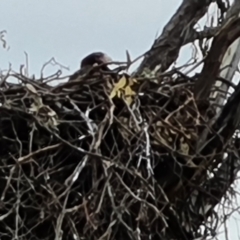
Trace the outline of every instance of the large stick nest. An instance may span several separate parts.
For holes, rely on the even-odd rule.
[[[1,199],[1,212],[0,230],[2,239],[162,239],[182,239],[176,224],[182,221],[181,208],[175,203],[187,201],[192,188],[189,184],[190,180],[199,186],[206,180],[204,168],[199,168],[200,161],[195,152],[197,141],[204,127],[214,116],[214,110],[208,100],[195,102],[192,91],[193,80],[177,73],[170,76],[162,77],[154,81],[146,78],[132,78],[126,75],[111,76],[107,74],[98,74],[50,87],[44,80],[32,80],[20,74],[13,75],[21,82],[18,84],[2,83],[0,115],[0,133],[1,181],[0,185]]]

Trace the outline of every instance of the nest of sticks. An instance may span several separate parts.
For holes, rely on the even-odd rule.
[[[1,173],[0,190],[1,194],[0,223],[1,239],[87,239],[127,239],[182,239],[179,228],[183,220],[182,212],[191,211],[184,206],[194,188],[189,182],[200,186],[206,179],[206,173],[200,168],[201,158],[196,156],[195,150],[198,139],[206,125],[215,115],[215,111],[208,100],[196,102],[192,92],[194,80],[176,72],[153,80],[146,78],[132,78],[124,73],[114,76],[100,73],[84,77],[51,87],[44,79],[34,80],[19,74],[14,75],[20,84],[8,83],[6,78],[1,82],[0,109],[0,169]],[[189,224],[194,224],[189,218]]]

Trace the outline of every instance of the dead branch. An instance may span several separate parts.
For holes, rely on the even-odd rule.
[[[143,61],[135,74],[139,75],[150,72],[160,73],[165,71],[178,57],[179,52],[181,47],[195,37],[196,37],[196,33],[193,29],[194,25],[204,16],[207,10],[209,5],[214,1],[210,0],[200,0],[194,1],[188,0],[184,0],[180,7],[164,28],[162,33],[155,41],[153,45],[150,50],[146,53]]]
[[[194,91],[196,99],[205,98],[209,96],[211,89],[219,73],[219,68],[226,52],[228,48],[240,35],[240,18],[237,16],[231,18],[224,24],[216,35],[214,39],[210,50],[205,62],[204,61],[204,66],[198,80],[197,80]]]

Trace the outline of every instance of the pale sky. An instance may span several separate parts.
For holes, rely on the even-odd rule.
[[[94,51],[101,51],[105,52],[117,61],[122,61],[126,60],[126,50],[128,50],[132,58],[139,56],[151,47],[155,37],[160,34],[164,26],[170,18],[175,12],[182,1],[180,0],[70,0],[1,0],[0,7],[0,30],[7,30],[6,40],[10,49],[6,51],[0,47],[0,70],[8,69],[10,62],[12,65],[12,69],[18,71],[21,64],[25,64],[25,57],[24,52],[28,53],[29,61],[29,72],[38,76],[40,72],[42,65],[53,57],[62,64],[70,68],[70,71],[63,72],[67,75],[73,72],[79,68],[80,60],[86,55]],[[229,229],[229,239],[234,240],[240,239],[237,233],[236,222],[232,220],[228,225]],[[181,52],[180,62],[187,61],[190,55],[189,46],[185,50]],[[53,73],[59,68],[47,68],[46,74]],[[219,239],[223,240],[226,236],[222,235]]]
[[[157,34],[163,27],[180,3],[179,0],[100,0],[43,0],[39,1],[31,0],[1,0],[0,9],[0,30],[7,30],[7,40],[11,49],[7,52],[0,48],[0,69],[7,68],[10,61],[15,69],[25,61],[24,51],[28,53],[30,61],[30,72],[37,74],[40,70],[43,64],[52,57],[69,67],[72,72],[79,67],[80,60],[87,54],[91,52],[100,50],[109,54],[113,59],[120,60],[125,60],[125,51],[128,50],[133,58],[138,56],[150,48]]]

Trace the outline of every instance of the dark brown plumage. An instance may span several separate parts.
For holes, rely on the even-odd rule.
[[[87,67],[91,67],[95,64],[99,64],[98,65],[111,62],[112,60],[107,54],[100,52],[97,52],[90,54],[84,58],[81,62],[81,68]],[[103,65],[102,70],[107,70],[105,71],[111,70],[107,67],[109,66],[104,66]]]
[[[71,76],[70,75],[69,81],[72,80],[74,80],[78,78],[78,76],[82,75],[92,68],[93,66],[98,65],[104,64],[112,61],[112,60],[107,54],[100,52],[95,52],[88,55],[84,58],[82,60],[80,65],[80,69]],[[106,64],[99,69],[97,70],[107,71],[111,71]]]

